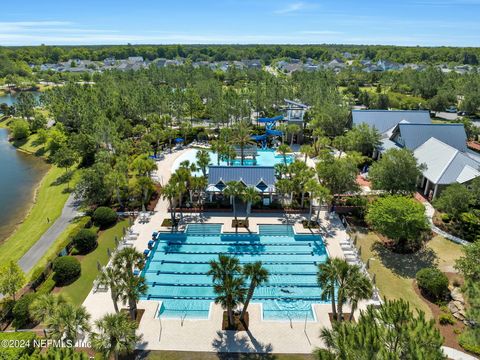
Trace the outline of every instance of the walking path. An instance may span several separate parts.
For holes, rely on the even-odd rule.
[[[45,253],[51,246],[57,238],[66,228],[75,217],[79,215],[78,211],[78,203],[74,198],[74,194],[71,194],[67,200],[60,216],[48,229],[41,237],[23,256],[19,261],[19,265],[26,274],[35,266]]]
[[[451,347],[442,346],[442,349],[444,353],[449,359],[456,360],[478,360],[478,358],[471,355],[465,353],[456,349],[450,348]]]
[[[433,217],[435,212],[435,210],[433,207],[427,200],[417,193],[414,197],[418,200],[424,205],[425,209],[425,213],[427,217],[429,223],[432,230],[433,231],[438,234],[458,244],[465,245],[469,245],[470,243],[469,242],[465,240],[452,235],[446,232],[434,225],[433,221]]]

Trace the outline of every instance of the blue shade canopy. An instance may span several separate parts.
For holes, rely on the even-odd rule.
[[[180,143],[184,142],[184,139],[182,138],[176,138],[175,141],[175,143]]]

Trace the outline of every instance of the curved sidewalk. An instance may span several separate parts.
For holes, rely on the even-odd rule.
[[[456,349],[450,348],[451,347],[442,346],[442,349],[444,353],[449,359],[456,360],[478,360],[478,358],[471,355],[465,353]]]
[[[425,213],[429,222],[430,226],[432,230],[433,231],[438,234],[441,235],[449,240],[462,245],[468,245],[471,244],[467,241],[463,239],[454,236],[442,230],[436,226],[435,226],[433,222],[433,218],[435,211],[433,207],[430,203],[426,201],[422,201],[423,204],[425,208]]]

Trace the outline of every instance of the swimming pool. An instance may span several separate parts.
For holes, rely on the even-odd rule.
[[[273,166],[276,164],[285,162],[283,156],[276,153],[275,149],[258,149],[256,159],[256,163],[253,162],[253,159],[244,159],[244,166],[250,166],[254,165],[263,166]],[[196,163],[196,155],[199,150],[197,149],[190,149],[176,159],[172,167],[172,173],[176,171],[180,166],[182,162],[187,160],[192,163]],[[210,165],[217,165],[217,161],[218,157],[216,153],[212,151],[209,151],[210,155]],[[293,162],[293,156],[287,154],[286,159],[287,164]],[[233,165],[240,166],[240,159],[233,160]],[[226,161],[220,161],[219,165],[227,165]],[[201,174],[199,171],[197,175]]]
[[[321,290],[316,283],[317,265],[327,260],[327,253],[322,238],[318,235],[295,235],[291,226],[283,225],[260,225],[259,234],[229,234],[221,233],[221,224],[190,224],[185,233],[160,233],[142,273],[148,285],[148,292],[145,299],[162,301],[160,316],[170,318],[208,319],[210,305],[215,299],[211,278],[205,274],[209,269],[209,261],[218,258],[219,253],[235,255],[242,264],[261,260],[270,273],[268,283],[256,289],[252,302],[263,304],[263,319],[268,320],[313,320],[312,303],[324,303],[320,298]]]

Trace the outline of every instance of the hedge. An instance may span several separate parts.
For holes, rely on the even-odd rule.
[[[444,297],[449,293],[448,286],[449,282],[447,276],[440,271],[439,269],[435,268],[425,268],[418,271],[416,275],[416,278],[418,286],[429,295],[435,299],[439,299]]]
[[[81,272],[81,266],[79,261],[75,257],[69,256],[63,256],[56,259],[53,264],[53,268],[54,274],[53,278],[55,281],[56,285],[68,285],[74,281],[80,276]]]
[[[35,333],[31,332],[10,332],[6,333],[4,332],[0,332],[0,344],[3,341],[18,341],[25,344],[27,344],[30,346],[2,347],[0,358],[3,359],[19,359],[25,356],[32,354],[34,351],[33,342],[37,337]]]
[[[15,304],[13,308],[13,326],[17,329],[21,329],[27,326],[32,323],[32,319],[30,315],[29,306],[34,301],[37,296],[35,293],[28,293],[21,297]]]
[[[55,281],[53,278],[53,274],[52,274],[36,289],[36,293],[40,295],[44,294],[48,294],[54,289],[55,285]]]
[[[97,245],[97,234],[93,230],[87,229],[81,229],[73,238],[73,242],[76,249],[82,254],[86,254],[92,251]]]
[[[98,207],[94,212],[92,218],[95,224],[101,227],[101,228],[105,228],[114,225],[116,222],[118,217],[116,212],[112,209],[108,207]]]

